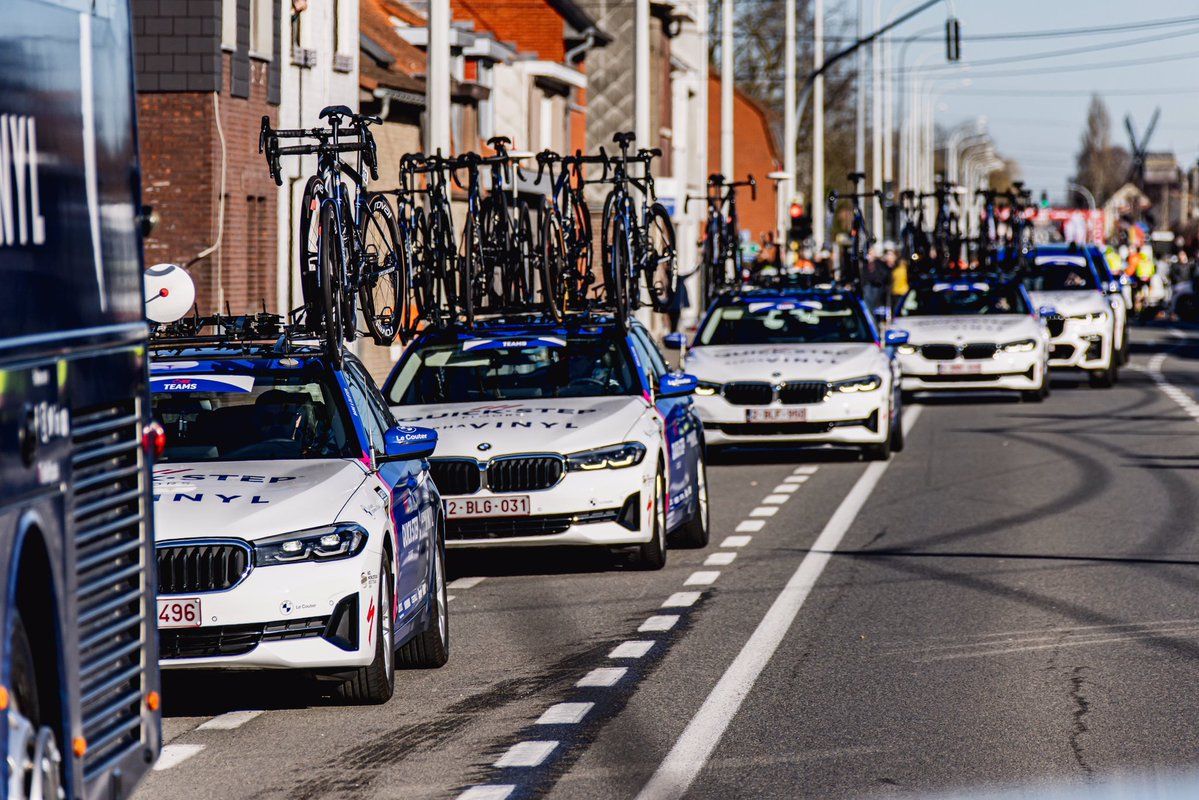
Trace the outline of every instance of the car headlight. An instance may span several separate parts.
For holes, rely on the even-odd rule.
[[[368,537],[367,530],[354,523],[339,523],[316,528],[308,529],[272,537],[254,542],[254,565],[259,567],[307,561],[329,561],[353,557],[362,551]]]
[[[1069,320],[1088,322],[1099,321],[1105,319],[1107,315],[1106,312],[1098,312],[1092,313],[1073,315],[1066,317]]]
[[[626,442],[621,444],[568,454],[566,458],[567,471],[588,471],[607,468],[616,469],[634,466],[642,461],[646,453],[646,447],[638,442]]]
[[[909,344],[902,344],[897,347],[896,350],[899,354],[906,355],[912,355],[919,352],[919,348],[917,345]]]
[[[830,391],[843,393],[864,392],[874,391],[882,386],[882,378],[876,375],[870,375],[834,382],[830,384]]]
[[[1012,353],[1025,352],[1029,352],[1035,349],[1036,345],[1036,340],[1032,339],[1027,339],[1003,344],[998,348],[1003,352]]]
[[[697,384],[695,391],[695,394],[703,396],[710,396],[719,394],[722,384],[700,380]]]

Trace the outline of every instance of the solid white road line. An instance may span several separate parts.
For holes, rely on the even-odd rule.
[[[485,580],[485,576],[470,576],[456,579],[448,584],[447,588],[454,589],[468,589],[476,586]]]
[[[520,742],[514,745],[502,756],[493,765],[500,768],[515,767],[535,767],[540,765],[560,743],[555,740],[542,741],[534,740]]]
[[[264,713],[262,710],[243,710],[224,713],[212,718],[198,726],[196,730],[232,730],[241,726]]]
[[[890,462],[874,462],[869,465],[829,520],[810,550],[735,659],[725,672],[649,781],[637,796],[637,800],[676,800],[684,795],[708,760],[748,693],[782,641],[814,585],[839,544],[885,472]],[[904,413],[905,432],[911,428],[922,410],[922,406],[913,406]]]
[[[479,785],[471,787],[458,796],[457,800],[504,800],[512,794],[516,787],[510,784],[508,785]]]
[[[737,548],[747,546],[752,540],[753,536],[741,535],[730,535],[723,540],[720,546],[722,547]]]
[[[784,483],[776,486],[772,491],[774,493],[784,493],[788,494],[797,492],[801,485],[794,483]]]
[[[161,771],[175,767],[203,750],[206,745],[198,744],[168,744],[162,747],[160,755],[154,766],[154,771]]]
[[[616,668],[596,668],[591,671],[576,683],[576,687],[608,687],[613,685],[621,679],[627,672],[627,668],[623,667]]]
[[[754,520],[746,520],[739,522],[735,529],[736,532],[754,532],[759,531],[765,526],[765,520],[756,519]]]
[[[573,703],[565,702],[553,705],[549,708],[534,723],[540,725],[563,724],[578,724],[594,706],[593,702],[577,702]]]
[[[700,599],[702,593],[693,591],[691,592],[677,592],[673,594],[664,601],[661,607],[665,608],[672,607],[687,607],[691,606]]]
[[[708,571],[697,571],[693,573],[685,580],[684,585],[711,585],[719,576],[721,572],[714,570]]]
[[[608,657],[612,659],[623,658],[640,658],[645,656],[654,645],[652,640],[634,640],[623,642],[617,646],[610,652]]]
[[[638,632],[657,632],[670,630],[678,621],[680,617],[677,615],[653,615],[646,619],[638,629]]]
[[[726,551],[724,552],[714,552],[705,559],[704,566],[723,566],[731,564],[736,559],[737,553],[733,551]]]
[[[773,517],[778,511],[778,506],[761,506],[753,509],[750,513],[750,517]]]

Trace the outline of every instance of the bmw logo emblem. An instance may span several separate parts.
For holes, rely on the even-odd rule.
[[[477,449],[480,451],[487,451],[491,449],[491,444],[487,442],[482,442],[477,445]]]
[[[283,601],[280,605],[280,611],[284,614],[290,614],[293,609],[292,604],[288,601]]]
[[[773,372],[772,375],[773,378],[780,378],[781,376],[781,372]]]

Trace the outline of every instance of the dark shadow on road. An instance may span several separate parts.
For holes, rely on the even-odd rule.
[[[710,445],[707,449],[707,460],[709,465],[817,464],[838,463],[853,463],[861,460],[860,451],[855,448],[845,447],[804,446],[800,444],[782,446],[762,445]]]
[[[242,671],[165,670],[162,674],[163,717],[212,716],[239,710],[272,710],[299,709],[330,704],[329,691],[330,684],[322,684],[304,673],[281,670]]]
[[[469,576],[485,576],[489,577],[578,574],[637,570],[630,548],[615,551],[598,547],[501,548],[481,550],[450,550],[447,554],[446,572],[449,580]]]

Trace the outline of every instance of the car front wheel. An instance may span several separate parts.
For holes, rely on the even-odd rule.
[[[671,543],[683,548],[699,549],[707,546],[710,540],[709,511],[709,505],[706,478],[706,465],[702,454],[697,461],[697,471],[695,485],[697,504],[695,514],[682,525],[671,537]]]
[[[337,694],[344,701],[357,704],[380,704],[389,700],[394,691],[395,674],[394,651],[394,623],[393,580],[389,564],[385,560],[380,568],[376,612],[373,616],[374,633],[372,637],[374,644],[374,657],[370,664],[354,671],[338,687]]]
[[[660,466],[655,474],[653,502],[651,510],[652,516],[652,532],[651,539],[637,548],[637,565],[644,570],[661,570],[666,564],[666,518],[665,495],[665,480],[662,468]]]
[[[438,543],[434,560],[429,597],[429,619],[426,629],[404,644],[397,653],[397,663],[400,667],[421,669],[438,668],[446,664],[449,656],[449,623],[448,590],[446,581],[444,547]]]

